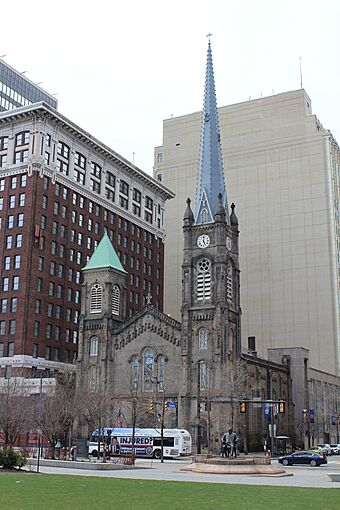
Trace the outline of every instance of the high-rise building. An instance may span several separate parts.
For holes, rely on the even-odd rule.
[[[73,362],[77,350],[80,309],[81,272],[105,231],[115,247],[124,268],[130,270],[127,285],[127,316],[143,306],[149,292],[159,309],[163,310],[163,266],[164,208],[165,201],[174,196],[164,186],[71,122],[45,103],[36,104],[0,113],[0,289],[0,366],[20,367],[26,375],[37,369],[58,370]]]
[[[57,109],[58,103],[55,97],[44,90],[38,85],[27,78],[24,74],[19,72],[0,59],[0,112],[9,110],[23,106],[28,106],[34,103],[42,101],[56,109]]]
[[[339,206],[340,153],[337,143],[328,129],[324,129],[318,119],[312,112],[311,100],[302,89],[219,108],[220,135],[229,200],[236,203],[241,227],[240,240],[241,300],[242,316],[242,345],[247,346],[247,337],[255,337],[258,353],[265,357],[267,348],[302,347],[309,350],[309,363],[317,369],[333,373],[340,373],[340,286],[339,247],[340,239]],[[166,204],[165,311],[175,318],[179,318],[182,299],[181,286],[182,273],[180,269],[183,244],[182,235],[178,228],[185,199],[194,194],[199,157],[201,111],[165,120],[163,124],[163,145],[155,148],[154,177],[175,192],[176,198]]]

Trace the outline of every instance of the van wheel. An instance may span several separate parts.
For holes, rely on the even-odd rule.
[[[97,450],[93,450],[92,452],[92,456],[97,458],[98,454]]]
[[[154,459],[160,459],[161,457],[161,451],[159,450],[155,450],[154,454],[153,455]]]

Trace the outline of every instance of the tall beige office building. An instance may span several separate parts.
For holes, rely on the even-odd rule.
[[[339,220],[340,149],[330,131],[324,128],[312,112],[311,100],[303,89],[219,108],[220,132],[229,204],[235,201],[240,231],[241,303],[242,311],[242,344],[246,348],[248,336],[255,336],[257,351],[265,357],[267,348],[299,346],[310,350],[310,366],[332,373],[340,373],[339,262],[340,227]],[[155,148],[154,176],[177,194],[166,206],[165,297],[165,312],[179,319],[181,305],[182,219],[187,197],[194,199],[199,155],[201,111],[183,116],[165,120],[163,126],[163,145]]]

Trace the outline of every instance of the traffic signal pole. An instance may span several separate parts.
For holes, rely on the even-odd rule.
[[[164,423],[165,405],[165,393],[163,389],[162,407],[161,418],[161,463],[165,462],[164,461],[163,445],[164,443]]]

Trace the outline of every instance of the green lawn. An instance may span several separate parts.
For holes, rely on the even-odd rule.
[[[297,488],[239,485],[230,485],[207,483],[168,482],[139,480],[115,479],[83,476],[51,475],[28,473],[0,473],[0,510],[9,510],[116,510],[207,510],[214,509],[257,510],[261,509],[300,510],[314,509],[323,510],[340,510],[340,496],[338,490],[331,489]]]

